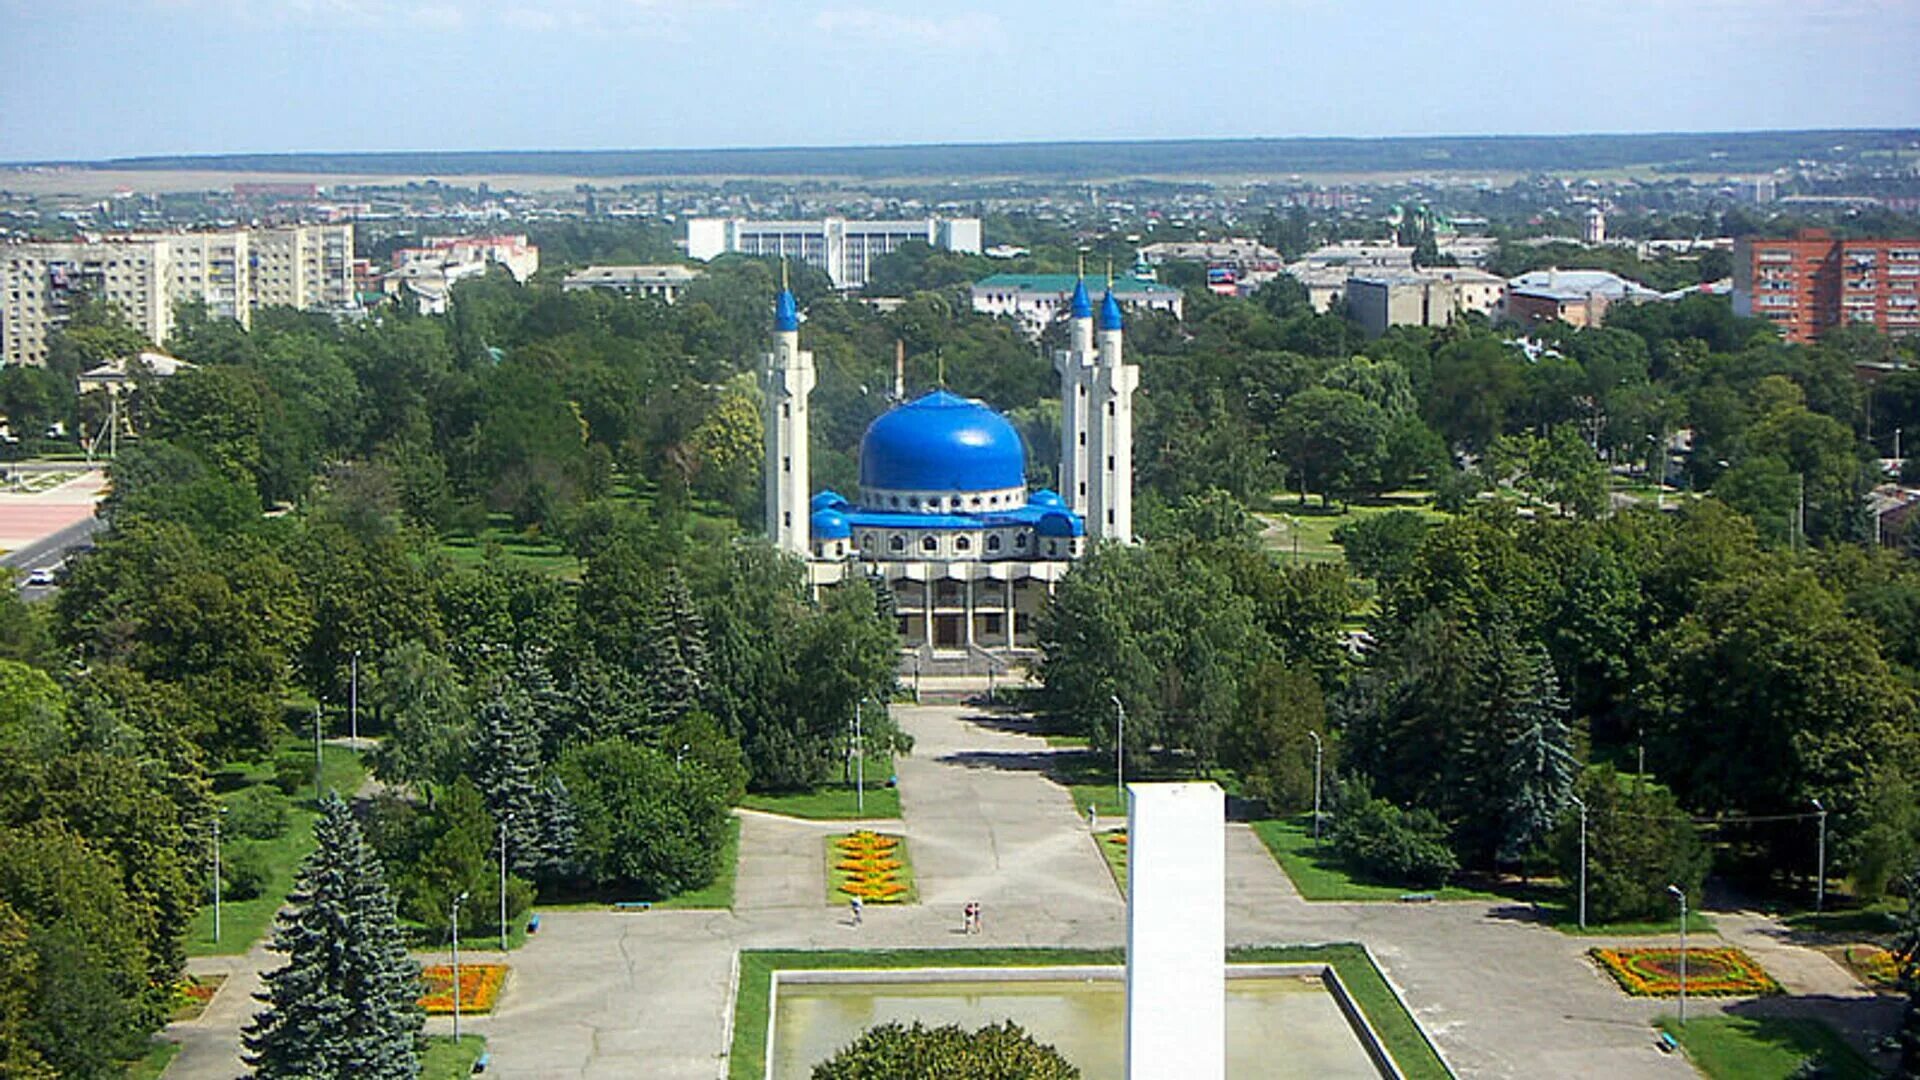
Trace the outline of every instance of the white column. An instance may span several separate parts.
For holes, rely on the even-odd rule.
[[[1130,1080],[1225,1080],[1225,867],[1224,792],[1213,783],[1130,784],[1128,830],[1129,866],[1126,995],[1126,1077]]]
[[[1004,610],[1005,626],[1005,645],[1010,649],[1015,646],[1015,622],[1016,616],[1013,578],[1009,577],[1005,583],[1005,606]]]
[[[1138,367],[1124,363],[1122,330],[1101,330],[1098,335],[1098,366],[1091,372],[1090,441],[1094,444],[1087,463],[1092,484],[1085,512],[1088,538],[1109,539],[1131,544],[1132,418],[1131,397],[1138,384]]]
[[[1061,446],[1058,491],[1068,507],[1077,513],[1085,515],[1089,488],[1090,440],[1088,424],[1090,405],[1089,377],[1094,359],[1092,318],[1071,319],[1071,349],[1055,351],[1054,364],[1061,377]]]
[[[970,575],[965,582],[965,594],[964,598],[966,626],[965,631],[965,642],[969,649],[976,644],[974,620],[975,620],[974,581]]]

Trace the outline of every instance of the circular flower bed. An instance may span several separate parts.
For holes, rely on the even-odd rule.
[[[1735,947],[1693,948],[1686,950],[1686,985],[1689,995],[1710,996],[1749,996],[1779,993],[1782,989],[1750,956]],[[1594,948],[1590,953],[1600,965],[1627,993],[1638,996],[1677,996],[1680,990],[1680,950],[1676,948],[1652,947],[1625,949]]]

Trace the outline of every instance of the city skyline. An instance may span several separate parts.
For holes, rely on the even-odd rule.
[[[1903,127],[1920,125],[1920,97],[1907,92],[1906,59],[1920,50],[1920,11],[1875,0],[1683,4],[1653,0],[1581,8],[1512,3],[1431,5],[1274,0],[1186,7],[1156,0],[1128,0],[1098,8],[1032,8],[991,0],[931,12],[885,5],[742,4],[707,0],[572,0],[538,5],[499,0],[416,0],[378,5],[352,0],[135,0],[96,10],[0,2],[0,161],[83,160],[140,155],[239,152],[759,147],[1246,137],[1518,134]]]

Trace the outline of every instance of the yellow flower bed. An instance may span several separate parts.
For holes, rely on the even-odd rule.
[[[1896,986],[1899,980],[1898,961],[1894,954],[1883,948],[1868,946],[1853,946],[1846,949],[1846,958],[1849,964],[1870,982],[1878,985],[1890,987]]]
[[[475,964],[463,963],[460,967],[460,1008],[462,1013],[484,1013],[492,1010],[506,978],[509,966],[502,964]],[[454,1004],[452,970],[450,965],[427,965],[422,967],[421,975],[424,991],[418,1002],[429,1015],[451,1014]]]
[[[1745,951],[1730,947],[1692,948],[1686,949],[1688,994],[1702,996],[1754,996],[1779,993],[1781,988]],[[1596,961],[1628,993],[1635,996],[1678,996],[1680,950],[1668,946],[1621,949],[1594,948],[1590,952]]]
[[[912,890],[910,870],[904,858],[904,848],[900,838],[863,830],[831,839],[830,847],[834,880],[832,887],[835,894],[869,903],[902,903],[911,899]]]

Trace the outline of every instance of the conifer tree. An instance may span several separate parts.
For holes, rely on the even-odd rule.
[[[1511,702],[1509,723],[1516,734],[1508,747],[1505,765],[1504,830],[1497,856],[1500,862],[1519,863],[1550,834],[1565,806],[1574,781],[1575,765],[1567,704],[1547,654],[1537,647],[1526,648],[1516,659],[1521,693]]]
[[[701,703],[705,695],[708,666],[705,626],[679,568],[669,565],[651,603],[642,644],[641,671],[649,691],[655,722],[661,725],[672,724]]]
[[[265,975],[266,990],[258,997],[266,1006],[243,1033],[248,1062],[262,1078],[410,1080],[420,1072],[418,1048],[424,1017],[417,1003],[420,987],[418,966],[409,958],[396,921],[395,905],[376,859],[342,798],[331,792],[322,802],[314,828],[316,848],[302,865],[288,908],[277,917],[271,948],[287,956],[287,964]]]
[[[518,873],[534,876],[539,862],[538,788],[541,768],[538,740],[531,723],[531,708],[502,684],[480,708],[476,726],[471,778],[485,800],[489,814],[506,829],[509,865]]]

